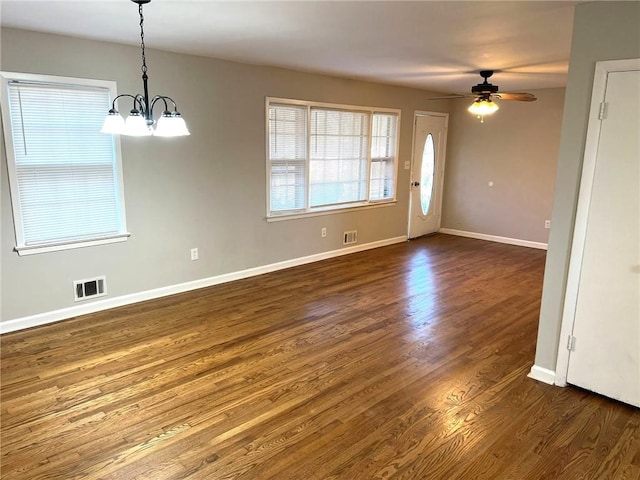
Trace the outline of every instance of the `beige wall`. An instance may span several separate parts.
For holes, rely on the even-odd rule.
[[[444,190],[442,227],[452,229],[542,243],[547,243],[549,230],[544,228],[545,220],[550,219],[559,143],[559,136],[564,98],[564,88],[531,91],[539,98],[536,102],[501,101],[499,112],[485,118],[484,124],[466,111],[470,101],[454,100],[450,119]],[[499,74],[496,74],[495,83],[499,84]]]
[[[577,5],[575,13],[573,39],[563,121],[553,206],[552,221],[546,265],[535,362],[537,367],[555,370],[567,274],[586,135],[589,108],[596,61],[635,58],[640,58],[640,2],[588,2]]]
[[[271,223],[265,221],[266,176],[265,157],[265,96],[271,96],[356,105],[401,108],[400,165],[411,159],[412,121],[414,110],[438,110],[438,104],[427,102],[430,92],[236,63],[151,50],[147,54],[151,94],[170,94],[178,103],[192,133],[190,137],[169,139],[122,137],[122,146],[127,222],[132,235],[128,242],[22,257],[11,251],[15,245],[4,152],[1,167],[2,236],[1,241],[2,317],[4,321],[73,306],[72,281],[106,274],[110,298],[154,289],[343,248],[341,238],[344,230],[357,229],[359,243],[364,244],[406,235],[409,170],[399,169],[398,200],[395,206]],[[4,28],[1,39],[1,70],[116,80],[119,92],[135,93],[141,91],[139,48]],[[191,262],[189,253],[191,247],[199,247],[200,260]],[[321,227],[327,227],[328,238],[320,238]]]
[[[466,102],[429,102],[430,92],[151,50],[148,55],[151,94],[169,94],[177,101],[193,135],[175,139],[122,137],[122,147],[127,219],[132,238],[123,243],[21,257],[12,250],[15,245],[4,150],[0,167],[2,321],[20,318],[74,306],[71,281],[106,274],[110,299],[343,248],[340,237],[344,230],[357,229],[359,243],[364,244],[406,235],[410,173],[401,166],[411,159],[413,111],[451,111],[443,226],[540,242],[547,241],[543,226],[549,212],[555,158],[552,152],[557,142],[562,88],[537,91],[540,101],[528,105],[504,102],[498,115],[482,124],[464,110]],[[402,109],[397,205],[388,207],[269,223],[265,222],[265,96]],[[5,28],[1,30],[1,70],[115,80],[120,93],[140,91],[139,48]],[[188,252],[193,246],[200,249],[200,260],[191,263]],[[514,206],[509,221],[502,221],[506,206]],[[320,228],[327,227],[328,238],[321,238]],[[492,190],[485,187],[488,180],[496,182]]]

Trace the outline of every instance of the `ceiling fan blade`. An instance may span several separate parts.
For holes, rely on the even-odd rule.
[[[513,93],[499,92],[492,95],[502,100],[508,100],[523,101],[527,102],[536,101],[537,97],[530,93]]]
[[[453,99],[468,98],[472,98],[478,96],[476,95],[467,95],[457,94],[453,94],[451,95],[442,96],[436,97],[431,97],[427,100],[438,100]]]

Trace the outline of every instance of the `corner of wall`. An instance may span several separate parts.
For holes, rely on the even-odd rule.
[[[530,372],[527,376],[535,380],[551,385],[555,385],[555,378],[556,374],[555,371],[541,367],[537,365],[533,365]]]

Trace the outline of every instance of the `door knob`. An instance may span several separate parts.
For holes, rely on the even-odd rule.
[[[411,187],[412,186],[416,187],[420,185],[420,182],[416,181],[415,181],[411,183]]]

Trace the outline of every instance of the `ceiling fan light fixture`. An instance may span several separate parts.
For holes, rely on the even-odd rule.
[[[456,94],[438,97],[431,97],[430,100],[456,99],[469,97],[475,99],[474,103],[468,107],[468,111],[474,115],[483,123],[485,115],[490,115],[499,110],[499,106],[491,98],[498,98],[501,100],[510,100],[526,102],[531,102],[536,100],[535,94],[521,92],[515,93],[499,92],[499,87],[488,82],[488,78],[492,76],[494,72],[491,70],[484,70],[479,72],[483,79],[482,83],[476,85],[471,88],[471,95],[466,95]]]
[[[468,107],[468,111],[473,114],[477,116],[481,117],[492,114],[499,110],[499,106],[494,102],[490,99],[477,99],[472,105]]]

